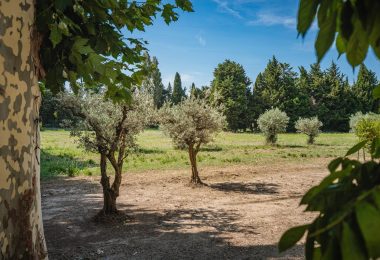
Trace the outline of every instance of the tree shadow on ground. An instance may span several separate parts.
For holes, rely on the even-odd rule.
[[[278,193],[278,187],[279,185],[272,183],[260,183],[232,182],[226,182],[224,183],[218,183],[210,184],[209,187],[210,187],[217,190],[227,192],[245,193],[252,194],[260,194],[264,195],[269,194],[274,194]]]
[[[204,146],[206,147],[201,147],[200,150],[202,152],[218,152],[223,150],[222,147],[216,146]]]
[[[258,233],[255,226],[245,226],[240,223],[241,216],[234,210],[228,210],[208,208],[188,208],[168,209],[159,212],[119,201],[118,206],[119,210],[129,216],[127,221],[109,224],[101,224],[93,222],[92,218],[102,207],[101,185],[86,180],[73,178],[60,179],[59,189],[53,181],[42,183],[44,227],[50,259],[265,259],[269,258],[276,259],[303,258],[303,247],[299,245],[283,254],[278,254],[277,244],[255,244],[255,239],[259,240],[262,235]],[[237,238],[251,245],[232,243],[231,237]]]
[[[161,154],[166,153],[162,150],[158,149],[142,148],[140,148],[142,147],[138,148],[137,153],[138,155],[138,153],[143,154]]]
[[[72,155],[67,153],[55,154],[51,153],[50,149],[41,149],[41,178],[44,179],[60,176],[60,175],[73,176],[78,175],[79,171],[93,167],[97,167],[99,165],[95,161],[91,160],[83,160],[76,158]]]

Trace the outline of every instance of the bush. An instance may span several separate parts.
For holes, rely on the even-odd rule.
[[[259,117],[257,122],[260,130],[265,136],[266,138],[266,142],[269,144],[275,144],[277,140],[277,136],[279,132],[280,133],[285,132],[289,121],[289,117],[287,116],[285,112],[283,112],[277,108],[273,108],[275,109],[268,110]]]
[[[350,128],[350,132],[356,133],[356,127],[358,123],[361,119],[376,120],[380,121],[380,115],[370,112],[366,114],[364,114],[361,112],[357,112],[357,113],[350,116],[350,120],[349,122]]]
[[[366,141],[371,142],[375,140],[376,138],[380,138],[380,120],[376,120],[373,118],[362,118],[356,125],[355,130],[355,134],[359,137],[360,141]]]
[[[296,130],[300,133],[308,135],[308,139],[307,143],[309,144],[313,144],[315,139],[319,134],[321,132],[320,129],[323,125],[321,121],[317,117],[314,117],[310,118],[300,118],[296,121],[295,126]]]

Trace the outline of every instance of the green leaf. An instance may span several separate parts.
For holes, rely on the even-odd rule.
[[[93,52],[94,52],[92,48],[87,44],[89,40],[81,37],[76,37],[75,41],[72,48],[73,50],[81,54],[87,54]]]
[[[374,202],[378,210],[380,210],[380,186],[376,188],[375,188],[372,195],[373,197]]]
[[[278,248],[279,246],[279,251],[282,252],[294,246],[303,236],[309,225],[304,225],[300,226],[294,227],[286,231],[282,236],[279,242]]]
[[[298,14],[297,25],[297,29],[300,34],[304,37],[307,31],[310,27],[315,17],[315,16],[319,2],[318,0],[301,0],[299,4]]]
[[[346,43],[342,37],[341,33],[340,35],[339,33],[336,40],[336,47],[339,54],[340,57],[343,53],[347,52],[346,51]]]
[[[373,98],[375,99],[379,99],[380,97],[380,85],[376,87],[373,91]]]
[[[380,15],[376,15],[376,20],[374,21],[372,30],[369,37],[369,41],[375,53],[380,60]]]
[[[340,157],[335,159],[329,163],[328,168],[330,172],[334,172],[342,162],[343,160],[344,159]]]
[[[351,260],[366,260],[367,258],[365,254],[365,252],[363,252],[362,241],[359,240],[360,234],[355,233],[345,221],[343,224],[343,228],[341,242],[341,247],[340,245],[342,255],[342,259]]]
[[[318,62],[321,61],[324,56],[333,43],[335,38],[336,26],[336,12],[333,12],[320,26],[320,30],[319,30],[315,44],[316,54],[317,54]]]
[[[61,42],[62,38],[62,34],[59,29],[57,25],[56,24],[52,26],[51,25],[50,31],[51,29],[49,38],[53,45],[53,48],[55,48],[57,44]]]
[[[367,144],[367,140],[363,141],[357,144],[351,148],[349,150],[346,154],[345,156],[347,157],[348,156],[353,154],[357,152],[361,149]]]
[[[376,258],[380,257],[380,211],[376,209],[376,208],[366,201],[363,201],[357,205],[355,210],[357,218],[358,223],[362,234],[365,241],[365,244],[369,254],[369,257]]]
[[[340,18],[340,24],[339,28],[343,38],[347,41],[350,37],[352,33],[353,29],[352,20],[353,13],[354,13],[351,1],[345,1],[343,4],[341,11]]]
[[[366,56],[368,49],[368,47],[369,43],[367,34],[362,26],[361,22],[359,21],[358,20],[355,24],[355,28],[353,33],[348,41],[346,50],[348,62],[354,67],[361,64],[364,60]]]
[[[172,21],[174,21],[178,20],[178,14],[173,11],[174,6],[170,4],[165,4],[163,8],[162,15],[166,24],[168,24]]]
[[[185,11],[192,12],[194,11],[192,5],[192,3],[188,0],[175,0],[177,6],[181,8],[181,9]]]

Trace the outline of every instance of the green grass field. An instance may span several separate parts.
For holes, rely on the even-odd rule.
[[[276,162],[284,162],[312,160],[316,158],[331,158],[343,155],[358,140],[353,134],[329,133],[321,134],[316,140],[316,144],[311,146],[306,145],[306,136],[299,134],[280,134],[278,140],[278,145],[273,147],[264,145],[264,138],[261,134],[223,132],[216,137],[215,142],[203,147],[198,155],[199,166],[223,166],[240,164],[244,165],[251,164],[271,164],[275,158]],[[97,154],[87,152],[80,148],[67,130],[43,130],[41,134],[42,149],[41,154],[41,178],[45,179],[61,175],[65,176],[86,175],[99,175],[98,163],[99,159]],[[188,152],[174,149],[170,139],[158,130],[147,130],[138,136],[139,152],[129,155],[124,164],[124,170],[136,172],[148,170],[180,169],[189,167]]]

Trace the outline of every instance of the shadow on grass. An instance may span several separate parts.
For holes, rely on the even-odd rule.
[[[229,182],[225,183],[220,183],[210,184],[210,187],[217,190],[227,192],[234,192],[241,193],[256,194],[260,195],[261,194],[265,195],[268,194],[274,194],[278,193],[277,188],[278,190],[278,186],[277,184],[269,183],[260,183],[232,182]]]
[[[48,150],[41,149],[41,177],[43,180],[59,176],[68,176],[72,177],[78,175],[80,171],[86,170],[86,175],[91,175],[90,167],[91,168],[99,166],[95,161],[91,160],[81,160],[71,155],[66,153],[62,153],[58,155],[53,154]]]
[[[205,146],[207,147],[202,147],[200,148],[200,152],[218,152],[223,150],[222,147],[216,146]]]
[[[261,234],[257,233],[255,225],[244,226],[240,222],[241,217],[235,210],[202,208],[183,208],[173,209],[169,207],[159,212],[152,209],[143,208],[132,204],[119,202],[118,209],[129,216],[127,221],[119,223],[105,224],[96,223],[90,220],[102,207],[102,201],[101,188],[99,184],[84,179],[62,178],[59,184],[53,181],[42,183],[42,202],[45,233],[50,259],[169,259],[256,259],[279,258],[286,259],[303,257],[303,246],[299,245],[283,254],[278,254],[277,244],[255,244],[255,237],[260,241]],[[233,238],[245,240],[246,246],[233,244]]]
[[[138,148],[137,153],[137,154],[141,153],[139,154],[161,154],[166,153],[162,150],[156,149],[142,148]]]

